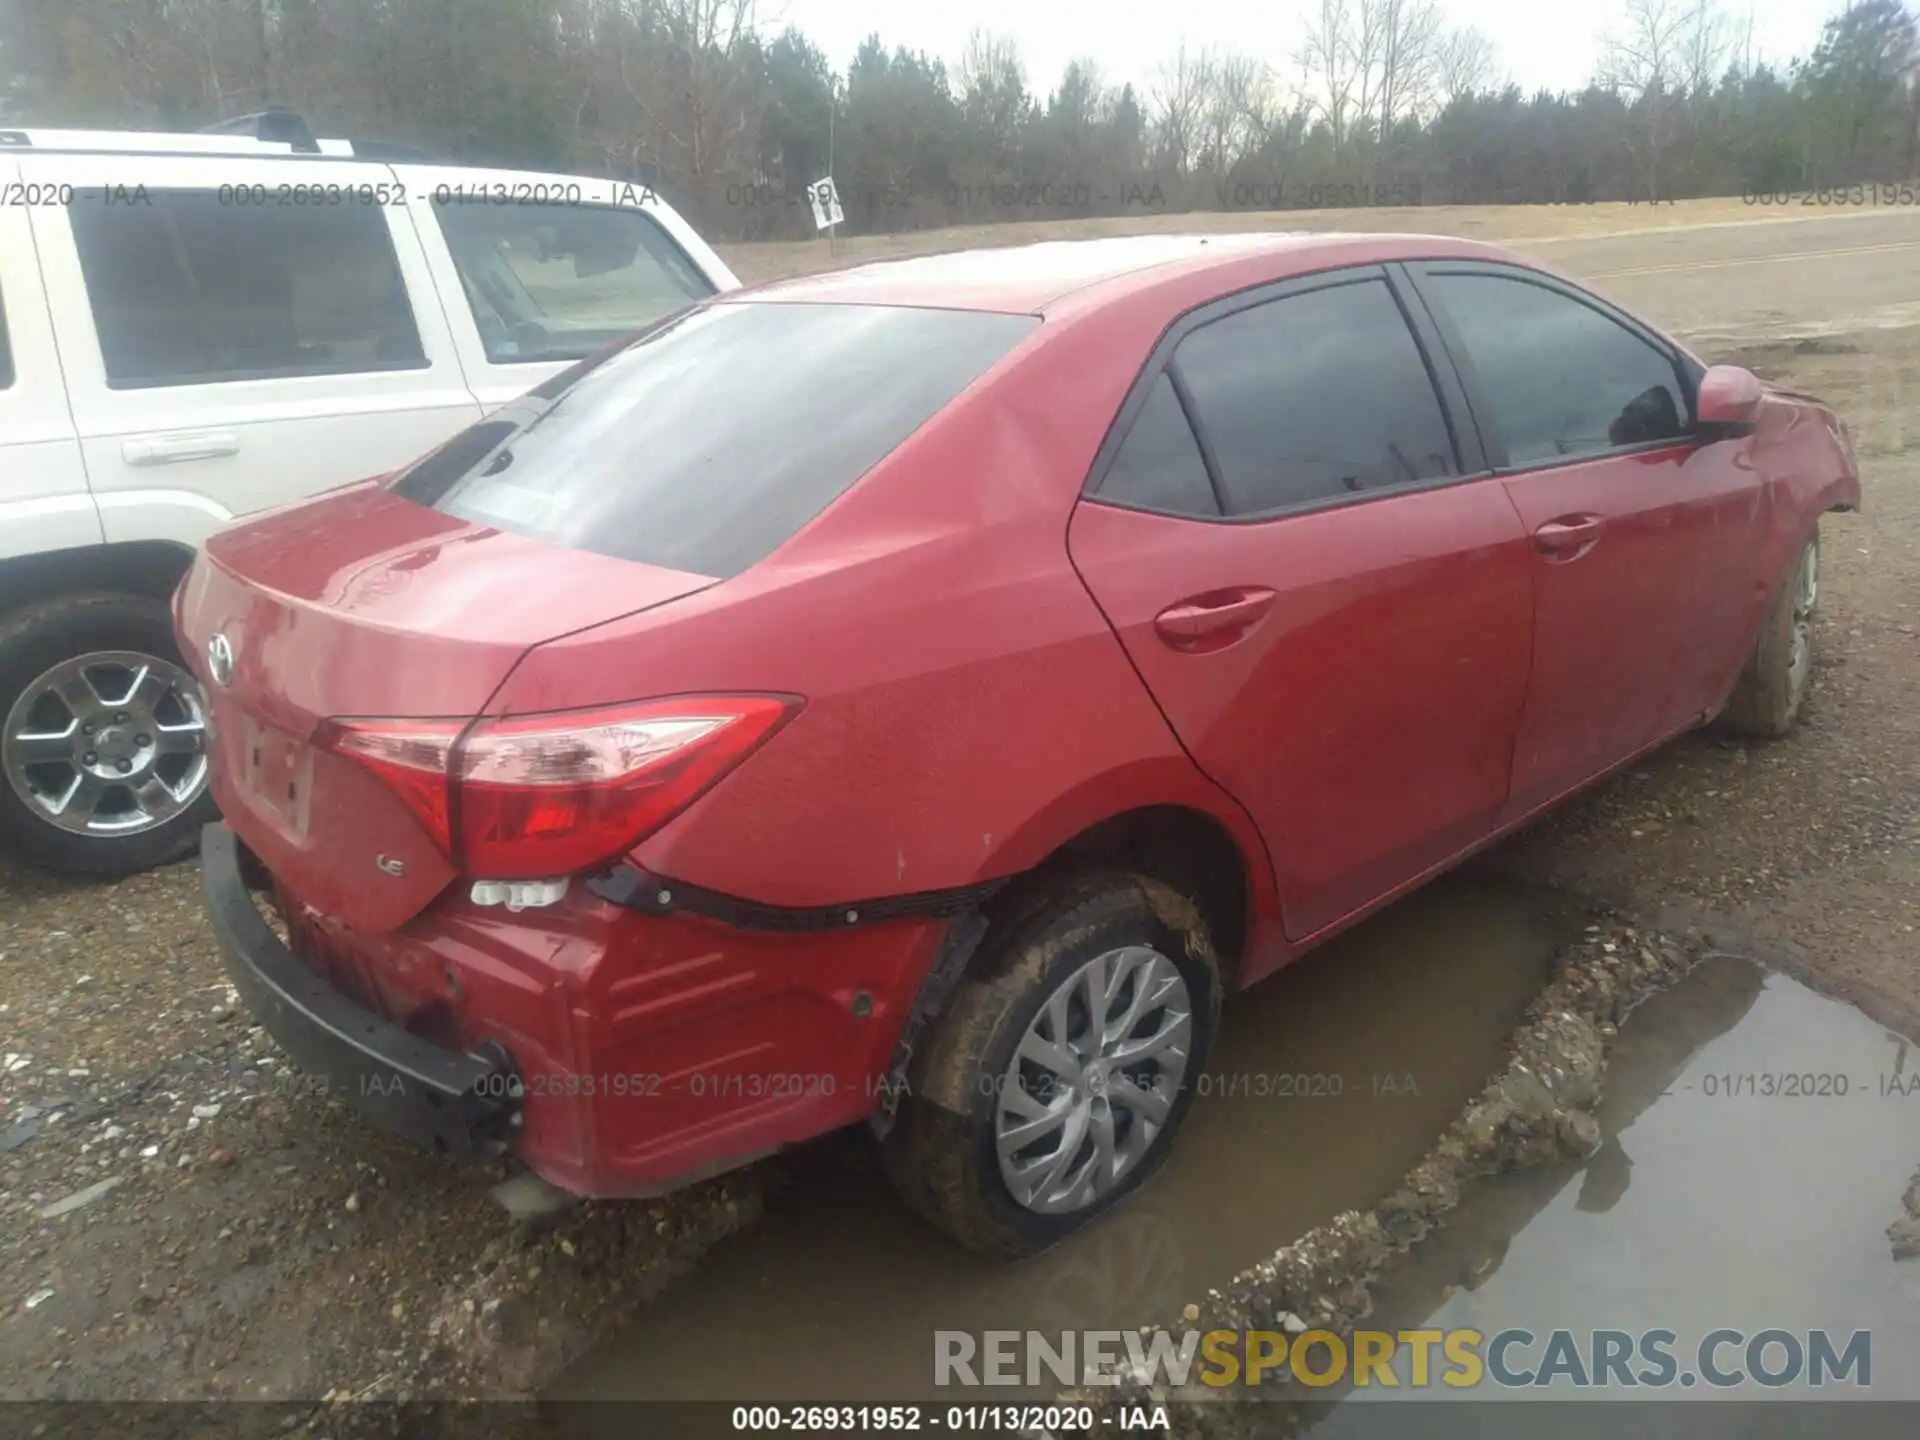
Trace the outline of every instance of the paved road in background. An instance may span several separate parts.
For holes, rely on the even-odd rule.
[[[1781,206],[1778,212],[1757,214],[1754,220],[1591,238],[1538,239],[1513,246],[1588,282],[1606,294],[1687,336],[1746,342],[1920,324],[1920,208],[1817,211]]]

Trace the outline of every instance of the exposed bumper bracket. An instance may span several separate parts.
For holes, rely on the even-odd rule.
[[[971,886],[816,907],[778,907],[742,899],[654,875],[626,862],[587,879],[586,888],[601,898],[643,913],[666,914],[681,911],[714,919],[740,929],[773,932],[806,933],[845,929],[905,919],[955,917],[979,905],[1007,884],[1001,879]]]
[[[428,1148],[462,1157],[498,1151],[512,1126],[521,1088],[508,1056],[496,1046],[491,1054],[462,1054],[428,1042],[355,1003],[300,960],[269,926],[249,894],[248,873],[258,878],[258,863],[225,824],[213,823],[203,831],[201,864],[204,900],[228,974],[255,1018],[300,1067],[376,1124]]]

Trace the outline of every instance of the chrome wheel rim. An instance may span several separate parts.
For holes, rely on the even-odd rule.
[[[1067,1214],[1096,1204],[1137,1171],[1163,1136],[1187,1069],[1194,1027],[1188,987],[1174,962],[1150,946],[1129,946],[1093,957],[1055,990],[1030,1023],[1001,1079],[995,1101],[995,1138],[1001,1175],[1016,1203],[1036,1214]]]
[[[17,797],[37,816],[64,831],[95,837],[121,837],[149,831],[177,817],[200,797],[208,783],[204,700],[188,672],[171,662],[138,652],[90,652],[57,664],[31,683],[10,708],[0,732],[0,766]]]
[[[1795,576],[1789,664],[1789,684],[1793,693],[1798,694],[1805,685],[1811,662],[1811,624],[1819,593],[1819,554],[1817,539],[1808,543],[1802,554]]]

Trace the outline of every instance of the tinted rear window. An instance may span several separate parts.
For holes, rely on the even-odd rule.
[[[117,390],[426,368],[426,359],[384,210],[364,203],[300,205],[248,204],[244,185],[230,195],[214,190],[150,190],[139,203],[111,203],[112,191],[81,190],[68,210],[110,389]]]
[[[724,303],[683,314],[578,375],[562,390],[547,386],[484,423],[516,422],[502,446],[450,446],[393,483],[397,493],[466,519],[596,553],[722,578],[744,571],[789,538],[1003,356],[1039,322],[1026,315],[847,305]],[[472,458],[457,474],[446,462],[450,450]]]

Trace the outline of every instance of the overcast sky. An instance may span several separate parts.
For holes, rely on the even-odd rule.
[[[1183,39],[1191,49],[1218,45],[1265,59],[1290,81],[1297,74],[1293,63],[1313,0],[969,0],[760,0],[760,17],[774,29],[791,22],[808,35],[842,73],[864,36],[876,30],[887,45],[926,51],[955,65],[974,26],[1011,35],[1018,43],[1031,89],[1044,97],[1070,59],[1089,55],[1111,83],[1146,82]],[[1582,87],[1591,76],[1603,37],[1624,11],[1624,0],[1440,0],[1453,22],[1472,25],[1494,40],[1504,74],[1525,89]],[[1743,31],[1750,9],[1754,58],[1779,63],[1811,51],[1826,16],[1845,7],[1842,0],[1722,0]]]

